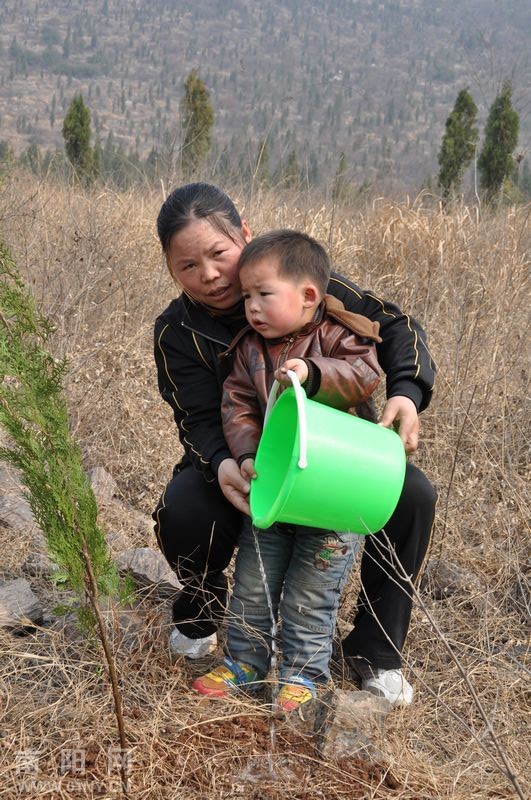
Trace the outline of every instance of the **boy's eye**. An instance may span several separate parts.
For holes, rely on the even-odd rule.
[[[224,252],[224,250],[218,250],[214,252],[213,253],[213,257],[217,257],[221,256]]]
[[[260,296],[264,296],[262,297],[268,296],[272,293],[268,292],[262,291],[264,292],[260,292]]]
[[[244,301],[246,301],[250,299],[250,294],[246,293],[242,293],[242,297]]]

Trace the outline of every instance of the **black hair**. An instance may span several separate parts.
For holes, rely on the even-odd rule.
[[[315,283],[321,295],[325,295],[330,277],[331,267],[329,258],[324,248],[315,239],[304,233],[287,229],[282,229],[269,232],[254,239],[244,247],[239,257],[238,268],[255,264],[267,257],[275,258],[278,263],[278,271],[279,275],[298,281],[309,278]]]
[[[242,224],[240,216],[233,203],[227,195],[215,186],[205,183],[192,183],[177,188],[167,197],[160,210],[157,220],[157,232],[164,252],[168,251],[172,236],[182,230],[194,219],[206,219],[216,228],[234,241],[236,232],[241,230]]]

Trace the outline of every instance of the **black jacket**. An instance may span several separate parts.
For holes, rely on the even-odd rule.
[[[232,455],[223,436],[221,416],[222,385],[231,369],[232,357],[219,358],[220,354],[228,348],[234,336],[246,323],[243,307],[230,317],[213,315],[184,294],[171,302],[155,322],[155,359],[157,367],[159,391],[172,408],[185,454],[181,464],[188,462],[201,471],[208,482],[215,482],[219,463]],[[426,408],[431,398],[435,367],[427,349],[425,333],[417,322],[392,304],[381,300],[340,275],[333,273],[327,291],[338,298],[347,309],[379,322],[382,343],[377,345],[378,360],[386,375],[386,397],[401,395],[409,397],[420,411]]]

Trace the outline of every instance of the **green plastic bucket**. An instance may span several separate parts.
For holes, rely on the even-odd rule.
[[[255,461],[257,476],[251,483],[250,506],[253,523],[257,528],[268,528],[277,521],[361,534],[373,533],[383,528],[396,508],[404,483],[406,460],[403,444],[395,432],[307,398],[295,374],[289,371],[294,388],[286,388],[275,402],[278,383],[274,384],[269,398],[264,427]]]

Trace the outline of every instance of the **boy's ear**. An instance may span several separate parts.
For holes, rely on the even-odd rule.
[[[313,306],[319,302],[319,293],[316,286],[312,284],[305,284],[303,291],[303,307],[307,308]]]

